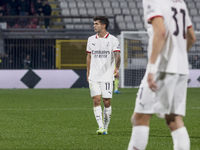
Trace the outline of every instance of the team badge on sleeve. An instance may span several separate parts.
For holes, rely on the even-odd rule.
[[[147,5],[147,14],[149,14],[154,13],[154,9],[150,6],[152,5]]]
[[[120,44],[118,44],[117,49],[120,49]]]

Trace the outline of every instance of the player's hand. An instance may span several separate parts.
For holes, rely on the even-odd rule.
[[[147,81],[148,79],[148,84],[150,89],[155,92],[156,90],[157,92],[157,86],[154,80],[154,74],[150,73],[149,72],[148,77]]]
[[[114,71],[114,77],[117,78],[119,77],[119,71],[120,70],[116,69]]]

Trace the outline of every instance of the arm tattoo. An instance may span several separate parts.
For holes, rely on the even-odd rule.
[[[114,52],[115,60],[115,64],[117,69],[118,68],[119,70],[121,60],[120,53],[121,52],[116,51],[118,52]]]

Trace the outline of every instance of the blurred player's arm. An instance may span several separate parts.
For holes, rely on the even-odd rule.
[[[191,27],[187,29],[187,51],[189,51],[192,46],[196,41],[196,37],[194,32],[193,27]]]
[[[119,69],[121,61],[120,53],[121,52],[117,51],[115,53],[114,51],[115,61],[115,68],[114,73],[115,77],[119,77]]]
[[[150,58],[149,72],[148,76],[148,80],[149,88],[154,91],[158,90],[157,89],[157,86],[154,80],[154,78],[155,70],[158,69],[154,67],[156,67],[155,64],[156,61],[158,56],[162,50],[164,46],[165,42],[165,35],[166,29],[165,31],[164,21],[162,17],[157,17],[152,20],[151,19],[151,23],[153,27],[154,35],[153,39],[152,52]]]
[[[87,56],[86,60],[87,64],[87,81],[90,81],[88,80],[90,68],[91,60],[91,53],[88,53]]]
[[[153,27],[154,35],[153,39],[152,52],[150,59],[150,63],[153,64],[155,64],[157,58],[163,48],[163,47],[165,43],[165,30],[164,21],[162,17],[157,17],[153,19],[151,23]]]

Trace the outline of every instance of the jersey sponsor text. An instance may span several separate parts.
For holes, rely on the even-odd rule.
[[[95,51],[96,50],[92,50],[92,54],[94,55],[94,58],[107,58],[107,55],[111,54],[110,53],[110,51],[103,50],[99,50]]]

